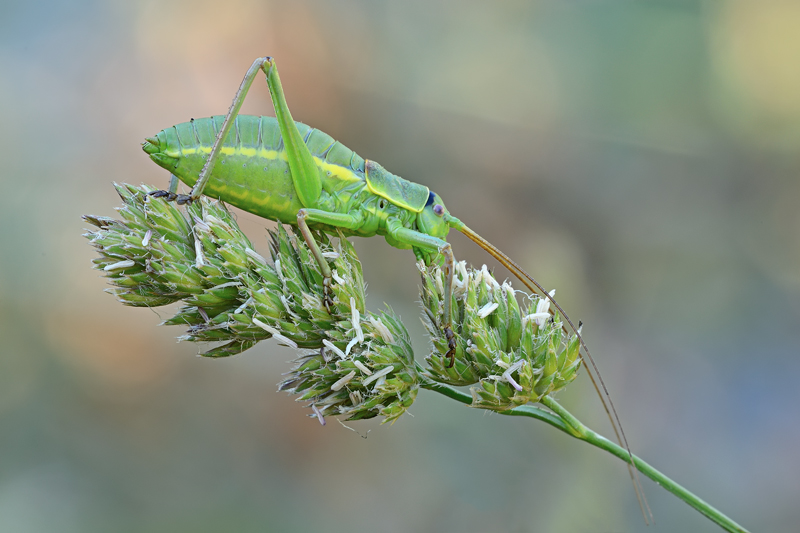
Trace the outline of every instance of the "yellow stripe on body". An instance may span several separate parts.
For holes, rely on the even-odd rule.
[[[271,160],[279,159],[284,161],[288,161],[288,157],[285,151],[282,151],[244,147],[237,147],[223,146],[220,151],[221,155],[231,156],[238,155],[248,157],[256,157]],[[316,165],[322,171],[326,173],[330,173],[331,176],[344,181],[360,181],[363,179],[350,169],[342,166],[330,163],[316,156],[312,156]],[[176,153],[165,153],[172,157],[178,157],[190,155],[194,155],[198,153],[207,154],[211,154],[211,147],[203,146],[191,148],[185,148]]]

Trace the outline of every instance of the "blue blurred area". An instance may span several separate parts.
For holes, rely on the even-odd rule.
[[[246,68],[258,55],[276,56],[292,114],[401,176],[431,186],[453,212],[550,286],[573,318],[583,320],[585,336],[609,386],[634,451],[753,531],[794,531],[798,522],[798,356],[800,298],[800,4],[790,0],[755,2],[393,1],[319,0],[144,1],[0,2],[0,403],[0,531],[632,531],[645,529],[623,464],[537,423],[488,415],[422,392],[411,413],[390,428],[367,422],[320,427],[294,399],[274,390],[294,353],[270,343],[225,361],[195,359],[196,347],[173,343],[180,331],[156,326],[170,311],[124,308],[103,292],[105,281],[89,266],[94,253],[82,237],[82,214],[114,215],[114,181],[166,186],[168,177],[139,150],[142,139],[174,123],[225,112]],[[420,360],[428,348],[418,318],[414,256],[371,239],[356,241],[370,288],[370,308],[390,302],[411,330]],[[644,483],[660,531],[717,531],[700,516],[652,483]],[[585,377],[558,398],[588,425],[608,435],[611,431]],[[257,82],[243,109],[248,114],[272,114],[265,83]],[[492,262],[462,236],[451,236],[457,256],[477,265]],[[266,251],[265,222],[241,212],[243,229]]]

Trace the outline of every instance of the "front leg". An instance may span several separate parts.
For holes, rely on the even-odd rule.
[[[449,359],[448,368],[454,367],[455,359],[456,340],[452,328],[452,302],[455,261],[451,245],[442,239],[403,227],[398,220],[394,219],[387,222],[387,228],[390,234],[396,241],[416,247],[443,254],[445,261],[444,307],[443,311],[444,319],[443,332],[448,342],[448,350],[445,356]]]

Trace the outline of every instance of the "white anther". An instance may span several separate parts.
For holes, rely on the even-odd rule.
[[[455,273],[453,281],[453,290],[455,295],[460,298],[466,292],[469,281],[469,276],[466,270],[466,261],[458,261],[455,266]]]
[[[362,385],[366,387],[366,386],[384,376],[394,371],[394,366],[390,365],[376,372],[362,382]]]
[[[359,341],[357,337],[353,337],[348,343],[345,350],[345,357],[349,356],[351,350]]]
[[[338,380],[330,386],[332,391],[338,391],[342,389],[345,385],[355,377],[356,373],[355,371],[351,371],[346,375]]]
[[[444,295],[444,289],[442,279],[442,277],[438,276],[435,278],[435,282],[437,289],[437,290],[440,294]]]
[[[457,272],[459,273],[461,278],[465,279],[469,276],[468,275],[466,267],[466,261],[461,261],[457,262],[455,267]]]
[[[204,258],[201,242],[195,238],[195,248],[196,254],[195,263],[195,267],[200,268],[205,267]]]
[[[537,304],[536,312],[537,318],[535,318],[536,322],[539,327],[543,327],[549,317],[549,311],[551,300],[546,297],[542,297]],[[551,298],[554,297],[556,291],[554,289],[548,293]],[[540,316],[544,313],[544,317]]]
[[[119,270],[135,266],[135,262],[131,260],[123,260],[125,261],[120,261],[116,263],[110,264],[104,267],[103,271],[110,271]]]
[[[365,365],[361,362],[357,360],[353,360],[354,365],[363,373],[368,376],[372,375],[373,372]]]
[[[523,366],[524,362],[524,360],[518,360],[518,361],[508,367],[506,371],[508,373],[512,373],[516,371]]]
[[[356,305],[355,298],[351,296],[350,303],[352,318],[352,323],[355,336],[348,344],[345,351],[345,355],[349,356],[352,347],[359,343],[364,341],[364,335],[360,325],[360,314]]]
[[[235,310],[233,314],[241,314],[253,301],[252,297],[250,297],[241,305]]]
[[[363,397],[360,391],[351,391],[349,394],[350,399],[353,406],[355,406],[359,405],[362,401]]]
[[[385,343],[390,344],[394,344],[395,341],[393,336],[389,329],[384,325],[380,318],[376,318],[370,315],[369,320],[372,325]]]
[[[485,318],[488,316],[499,307],[499,304],[495,302],[490,302],[483,306],[478,312],[479,318]]]
[[[360,313],[356,305],[355,297],[351,297],[350,302],[352,314],[352,323],[360,342],[364,342],[364,335],[360,325]]]
[[[538,326],[543,326],[546,321],[550,316],[549,312],[544,312],[542,313],[533,313],[526,316],[522,318],[522,326],[525,327],[529,321],[534,321]]]
[[[327,339],[322,340],[323,345],[342,359],[346,359],[346,356],[344,352],[333,344],[332,342]]]
[[[279,330],[268,325],[253,317],[252,322],[266,331],[271,334],[273,338],[293,348],[298,348],[298,345],[292,340],[286,337],[279,332]]]
[[[194,227],[195,231],[206,232],[210,232],[210,227],[202,220],[198,217],[197,216],[193,216],[194,222],[195,220],[195,225]]]
[[[319,410],[315,404],[312,404],[311,406],[321,425],[325,426],[327,424],[326,423],[321,411]]]
[[[148,245],[152,236],[152,230],[148,229],[141,243],[143,247],[149,246]]]
[[[522,391],[522,387],[515,381],[508,371],[501,376],[507,381],[507,382],[511,384],[514,389],[518,391]]]
[[[481,278],[488,288],[491,288],[498,285],[496,281],[491,275],[488,270],[487,266],[484,264],[481,269],[480,274]]]

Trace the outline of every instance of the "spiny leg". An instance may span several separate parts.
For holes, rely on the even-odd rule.
[[[307,212],[304,208],[297,214],[297,224],[299,229],[316,260],[319,266],[323,276],[323,303],[330,314],[333,303],[331,295],[331,289],[332,273],[328,264],[323,255],[306,222]]]
[[[444,318],[442,328],[444,334],[448,342],[448,350],[444,357],[449,359],[447,368],[454,367],[456,344],[455,335],[452,329],[452,309],[453,283],[455,267],[455,260],[451,245],[442,239],[403,227],[397,219],[390,219],[387,223],[387,229],[390,235],[397,241],[416,247],[443,254],[445,259],[444,308]]]
[[[445,299],[444,306],[444,315],[445,323],[443,328],[445,336],[448,342],[448,351],[445,356],[450,359],[447,368],[453,368],[455,361],[455,355],[456,343],[455,336],[452,330],[452,309],[451,311],[455,262],[451,245],[448,243],[444,248],[439,251],[444,254],[445,260],[445,274],[444,295]]]
[[[163,197],[170,201],[174,200],[179,204],[190,204],[199,198],[211,176],[212,171],[219,156],[223,142],[231,128],[251,85],[257,74],[267,62],[271,62],[271,58],[266,57],[256,59],[246,73],[235,95],[230,108],[216,137],[210,153],[203,166],[196,182],[189,195],[176,194],[165,191],[154,191],[151,195],[155,197]]]
[[[191,203],[199,198],[210,178],[222,147],[223,142],[230,130],[248,92],[257,74],[271,58],[266,57],[256,59],[247,71],[235,95],[228,112],[216,137],[210,153],[203,166],[196,182],[193,187],[188,199],[187,203]]]
[[[297,225],[316,260],[323,275],[323,303],[330,314],[333,303],[331,292],[332,272],[308,226],[308,221],[346,229],[354,229],[360,225],[362,217],[358,214],[345,214],[333,213],[315,209],[301,209],[297,216]]]
[[[175,194],[171,186],[169,191],[156,191],[150,194],[157,197],[165,197],[169,201],[174,200],[179,204],[190,204],[199,198],[210,178],[223,144],[238,114],[249,89],[260,69],[265,73],[280,129],[295,189],[302,204],[307,207],[316,207],[322,189],[319,171],[293,120],[287,105],[273,57],[263,57],[255,60],[246,73],[235,95],[230,108],[216,137],[210,153],[189,195]]]

